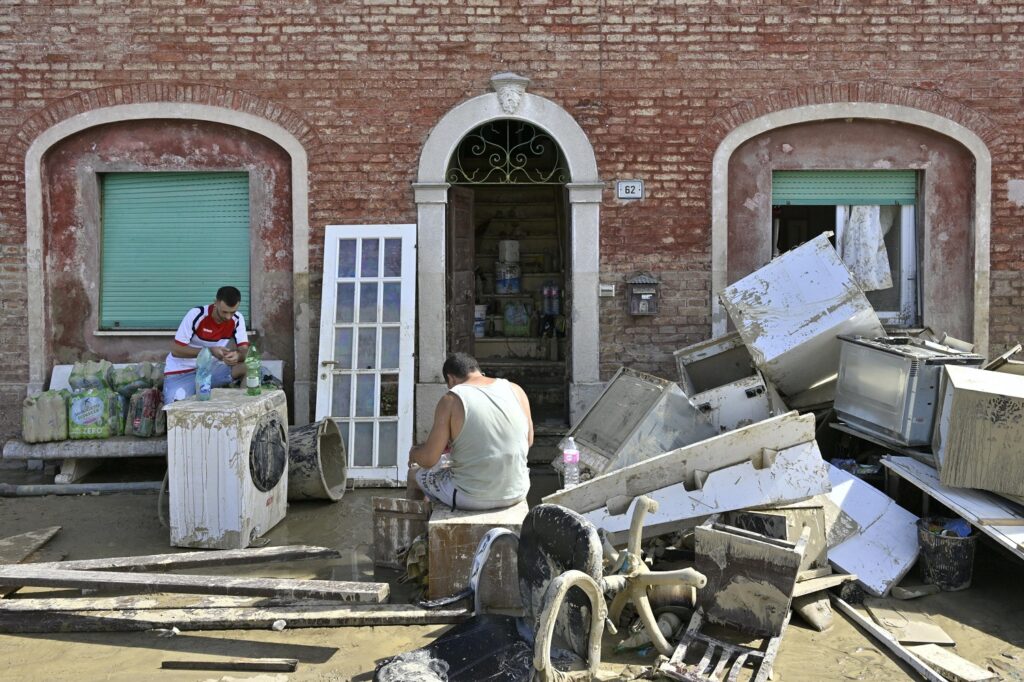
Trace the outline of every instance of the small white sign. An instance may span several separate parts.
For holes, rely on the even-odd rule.
[[[627,200],[642,199],[644,196],[643,180],[621,180],[617,182],[617,198]]]

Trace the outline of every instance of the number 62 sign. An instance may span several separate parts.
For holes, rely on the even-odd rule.
[[[644,195],[643,180],[621,180],[617,182],[617,198],[627,200],[642,199]]]

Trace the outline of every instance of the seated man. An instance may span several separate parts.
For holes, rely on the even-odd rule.
[[[483,510],[510,507],[524,500],[529,489],[527,454],[534,437],[529,401],[521,387],[507,380],[484,377],[475,358],[463,353],[449,355],[442,368],[449,390],[438,403],[432,429],[425,443],[412,447],[409,460],[416,466],[410,466],[410,493],[416,485],[432,500],[461,510]],[[450,466],[439,464],[450,443]]]
[[[209,349],[214,358],[212,377],[212,387],[228,386],[232,381],[245,376],[246,368],[244,363],[249,344],[244,318],[238,310],[241,297],[240,291],[232,286],[223,286],[217,292],[214,303],[190,309],[180,324],[171,345],[171,349],[165,361],[164,392],[164,404],[168,405],[175,401],[184,399],[196,394],[196,358],[204,347]]]

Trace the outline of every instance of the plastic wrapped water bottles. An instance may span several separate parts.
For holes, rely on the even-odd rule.
[[[204,347],[199,353],[196,360],[196,395],[199,400],[210,400],[212,389],[212,373],[213,357],[209,349]]]
[[[579,462],[580,454],[575,443],[574,438],[570,436],[567,439],[562,452],[562,461],[564,469],[564,488],[568,489],[579,485],[580,481]]]

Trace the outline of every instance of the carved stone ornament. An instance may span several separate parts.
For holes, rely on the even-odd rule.
[[[509,72],[493,75],[491,81],[492,86],[496,92],[502,110],[509,115],[514,115],[519,108],[531,79]]]

